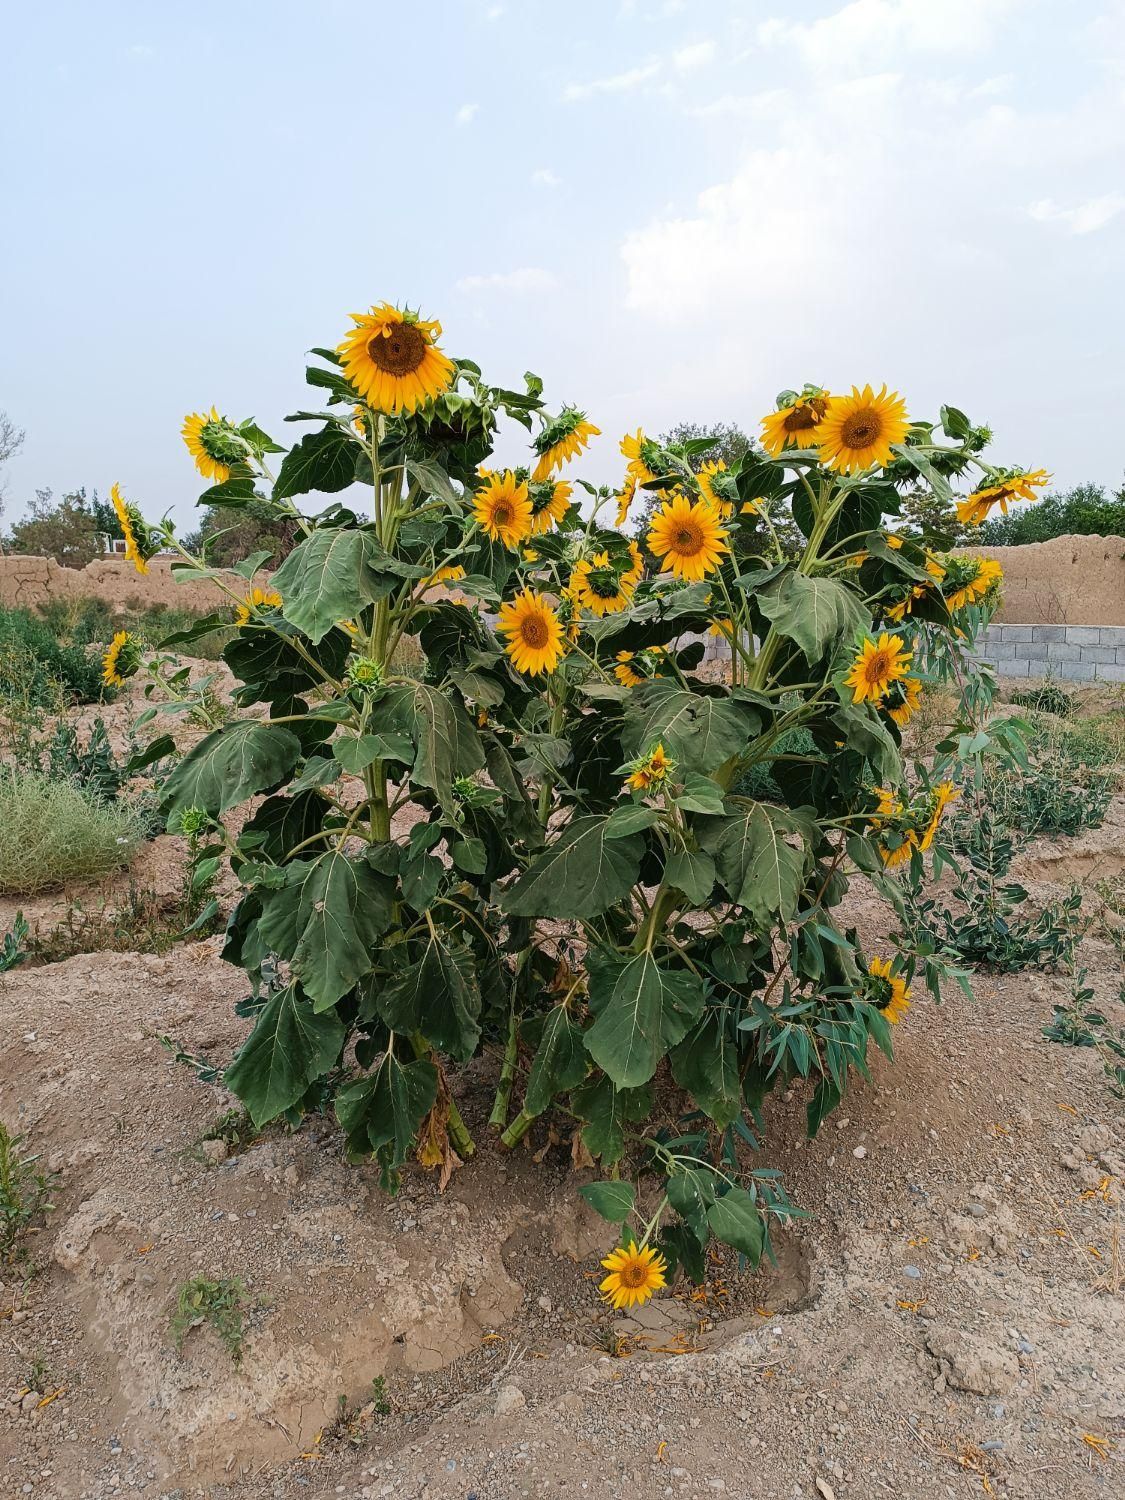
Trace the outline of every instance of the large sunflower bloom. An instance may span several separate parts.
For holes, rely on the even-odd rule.
[[[529,496],[532,510],[531,525],[531,535],[543,534],[562,521],[570,507],[573,486],[569,482],[548,480],[529,484]]]
[[[247,447],[232,423],[212,406],[209,414],[194,413],[186,416],[182,429],[182,436],[200,475],[216,484],[223,484],[230,478],[235,466],[246,461]]]
[[[604,1300],[612,1305],[615,1310],[627,1309],[647,1302],[655,1292],[665,1286],[666,1260],[656,1251],[647,1245],[640,1248],[631,1239],[628,1246],[615,1249],[600,1263],[611,1273],[602,1280],[599,1289]]]
[[[853,386],[851,396],[830,397],[827,408],[817,428],[821,462],[846,473],[860,473],[874,464],[885,466],[893,461],[892,445],[903,442],[909,426],[904,400],[896,393],[888,393],[885,383],[877,395],[869,384],[862,391]]]
[[[517,670],[533,675],[555,672],[563,652],[564,630],[558,617],[547,599],[525,588],[514,599],[501,607],[497,629],[509,637],[505,648]]]
[[[413,413],[451,386],[455,373],[453,364],[435,343],[441,332],[440,322],[421,320],[418,314],[384,303],[363,314],[350,314],[356,326],[337,347],[344,373],[372,410],[390,414]]]
[[[830,398],[827,392],[821,391],[815,394],[803,394],[784,404],[761,420],[763,430],[762,445],[771,456],[776,457],[787,447],[794,446],[801,449],[816,445],[821,439],[820,424],[825,414]]]
[[[706,500],[691,501],[686,495],[678,494],[664,504],[654,519],[646,541],[651,552],[663,558],[663,566],[670,569],[676,577],[689,581],[699,581],[716,568],[727,551],[726,532],[717,513]]]
[[[102,681],[109,686],[120,687],[137,671],[140,664],[142,647],[139,638],[127,631],[118,631],[114,635],[110,644],[103,657]]]
[[[483,487],[475,493],[473,505],[473,516],[491,540],[500,542],[509,549],[515,549],[532,535],[533,512],[527,483],[519,480],[509,469],[501,475],[490,472]]]
[[[881,1003],[877,1003],[877,1007],[885,1019],[892,1025],[897,1024],[904,1016],[910,1004],[910,990],[903,979],[892,973],[892,961],[873,957],[868,966],[868,973],[879,982],[877,988],[880,993]]]
[[[1047,484],[1051,476],[1044,470],[1028,471],[1014,469],[1006,471],[997,471],[992,482],[969,495],[966,500],[956,503],[957,519],[966,525],[977,525],[987,518],[993,505],[999,504],[1003,514],[1007,515],[1008,503],[1021,500],[1035,501],[1038,497],[1034,490]]]
[[[593,436],[600,435],[600,430],[587,420],[585,413],[571,407],[564,407],[559,416],[546,423],[533,445],[538,460],[532,473],[532,481],[537,482],[547,479],[554,470],[584,450]]]
[[[900,636],[883,633],[876,642],[866,637],[853,663],[851,669],[845,680],[846,685],[853,688],[853,703],[860,703],[867,699],[876,704],[885,694],[894,681],[907,675],[912,661],[912,652],[906,649]]]
[[[572,595],[580,605],[599,617],[618,612],[628,606],[635,588],[635,580],[631,572],[620,574],[611,563],[607,552],[603,551],[578,563],[571,578]]]

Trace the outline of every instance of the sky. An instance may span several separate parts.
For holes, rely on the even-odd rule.
[[[1125,466],[1125,0],[786,0],[414,0],[210,0],[37,4],[8,11],[0,77],[0,406],[28,435],[7,476],[7,520],[17,518],[37,487],[123,489],[152,518],[169,510],[187,530],[201,486],[178,433],[185,413],[211,406],[293,440],[285,413],[319,403],[304,384],[304,350],[341,341],[352,313],[389,299],[441,320],[446,352],[475,359],[498,385],[540,373],[551,409],[574,402],[604,431],[580,472],[598,483],[619,481],[621,434],[686,421],[756,424],[784,387],[889,383],[921,418],[948,401],[995,430],[994,461],[1050,469],[1059,488],[1089,480],[1117,487]],[[521,462],[522,432],[502,434],[500,460]]]

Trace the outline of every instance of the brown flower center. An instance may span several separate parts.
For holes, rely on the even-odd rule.
[[[891,668],[891,663],[889,653],[885,651],[876,651],[867,661],[865,669],[866,682],[871,685],[876,685],[886,680]]]
[[[861,449],[871,446],[881,434],[881,424],[878,414],[870,409],[864,409],[850,415],[842,425],[841,436],[844,445],[853,449]]]
[[[542,649],[547,646],[549,639],[549,632],[545,618],[539,614],[529,614],[524,617],[520,625],[521,636],[524,644],[533,649]]]
[[[514,511],[510,502],[502,500],[493,504],[492,517],[493,526],[498,529],[508,527],[512,524]]]
[[[680,526],[675,535],[675,547],[678,554],[687,557],[695,556],[702,550],[704,543],[702,531],[695,523],[685,522]]]
[[[379,333],[368,342],[368,353],[373,363],[383,372],[399,377],[415,372],[422,363],[427,349],[427,342],[423,333],[414,324],[403,323],[392,326],[386,334]]]
[[[817,425],[823,413],[825,403],[821,400],[816,400],[797,407],[786,416],[783,423],[783,428],[786,433],[805,431]]]
[[[647,1268],[639,1261],[629,1261],[619,1272],[619,1279],[623,1286],[632,1289],[636,1289],[645,1285],[647,1281]]]

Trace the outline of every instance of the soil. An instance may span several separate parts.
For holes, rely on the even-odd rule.
[[[1109,1498],[1125,1489],[1125,1248],[1121,1243],[1125,1129],[1097,1052],[1052,1044],[1040,1034],[1067,982],[1057,974],[976,975],[973,1001],[951,989],[940,1008],[919,994],[897,1033],[894,1064],[880,1057],[812,1142],[804,1140],[804,1094],[796,1089],[771,1099],[759,1163],[779,1168],[791,1198],[808,1214],[776,1237],[776,1264],[752,1275],[731,1255],[715,1255],[702,1291],[680,1283],[629,1318],[613,1315],[597,1298],[598,1263],[614,1233],[581,1202],[567,1132],[540,1122],[519,1152],[503,1154],[485,1125],[497,1064],[488,1056],[463,1069],[453,1085],[480,1149],[445,1189],[416,1166],[392,1200],[370,1167],[349,1165],[330,1117],[256,1135],[228,1115],[235,1101],[176,1054],[223,1065],[248,1029],[234,1010],[246,987],[212,938],[159,953],[93,952],[0,975],[0,1116],[56,1176],[52,1211],[28,1241],[30,1264],[0,1268],[0,1496],[95,1500],[127,1494],[250,1500],[392,1497],[516,1500],[520,1497],[912,1497]],[[1012,871],[1040,899],[1122,868],[1125,799],[1118,798],[1103,829],[1074,840],[1032,845]],[[180,1287],[195,1278],[237,1280],[245,1343],[240,1364],[209,1325],[188,1328],[177,1351],[171,1323]],[[1119,1026],[1121,965],[1110,942],[1092,935],[1081,952],[1098,1005]],[[844,914],[876,951],[895,918],[863,882],[854,884]],[[179,842],[162,838],[145,851],[144,879],[173,891],[181,874]],[[47,905],[32,913],[43,929],[58,915]],[[130,714],[119,704],[110,733],[122,732]]]

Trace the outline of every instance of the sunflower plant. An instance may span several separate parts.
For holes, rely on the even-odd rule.
[[[215,505],[270,504],[299,528],[299,544],[267,579],[264,553],[225,571],[133,516],[134,534],[178,551],[177,574],[212,576],[229,605],[196,628],[236,627],[223,655],[237,682],[237,715],[190,749],[163,787],[166,814],[210,819],[241,886],[223,953],[252,979],[252,1030],[225,1076],[258,1125],[331,1106],[355,1158],[375,1158],[389,1187],[412,1158],[446,1175],[473,1154],[481,1122],[461,1116],[458,1067],[483,1051],[495,1059],[497,1084],[488,1123],[511,1150],[546,1116],[566,1122],[575,1162],[602,1170],[583,1192],[623,1232],[603,1292],[619,1306],[646,1299],[680,1266],[699,1277],[712,1234],[757,1261],[773,1221],[792,1212],[775,1174],[752,1163],[766,1097],[779,1083],[806,1086],[812,1132],[908,1012],[916,971],[935,993],[944,968],[934,948],[865,946],[835,915],[852,879],[863,875],[903,905],[887,867],[921,864],[939,829],[953,788],[903,769],[900,734],[932,680],[941,649],[962,650],[982,601],[945,595],[941,539],[895,537],[900,494],[922,482],[944,498],[972,464],[993,480],[981,457],[987,434],[950,407],[937,425],[911,421],[901,396],[867,385],[838,396],[816,385],[784,394],[764,425],[764,447],[726,468],[704,439],[664,447],[639,430],[623,439],[621,485],[593,486],[574,472],[599,429],[574,405],[550,411],[534,374],[517,391],[487,384],[477,364],[445,355],[438,323],[384,303],[363,314],[306,372],[323,405],[292,418],[312,429],[285,451],[251,421],[188,417],[183,434]],[[504,468],[493,451],[502,418],[528,431],[527,462]],[[639,491],[656,499],[645,556],[623,530]],[[730,647],[723,681],[702,663],[709,631]],[[790,511],[804,542],[794,558],[769,521]],[[772,801],[737,792],[754,767],[767,771]],[[407,640],[421,647],[421,675],[401,665]],[[237,837],[218,820],[249,803]]]

